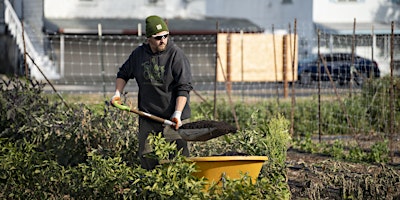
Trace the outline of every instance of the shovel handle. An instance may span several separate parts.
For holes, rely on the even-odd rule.
[[[129,111],[139,115],[140,116],[148,118],[153,120],[157,122],[163,123],[165,125],[171,125],[175,126],[175,122],[173,122],[169,120],[153,115],[149,113],[137,110],[138,109],[131,108]]]
[[[139,115],[139,116],[148,118],[160,123],[164,124],[165,125],[171,125],[175,126],[176,124],[176,123],[166,119],[156,116],[152,115],[152,114],[135,109],[128,106],[123,105],[116,103],[114,103],[115,107],[119,108],[119,109],[128,111]]]

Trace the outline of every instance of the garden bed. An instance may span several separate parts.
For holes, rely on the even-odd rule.
[[[291,199],[400,199],[400,167],[398,162],[392,165],[376,164],[354,163],[336,160],[333,158],[325,155],[308,153],[290,148],[287,153],[287,167],[288,183],[290,187]],[[400,160],[400,158],[397,154],[395,160]]]

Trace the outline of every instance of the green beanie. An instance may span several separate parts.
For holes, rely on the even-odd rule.
[[[156,35],[156,34],[161,32],[164,31],[169,31],[167,25],[163,19],[158,16],[153,15],[146,18],[146,37],[151,37],[152,35]]]

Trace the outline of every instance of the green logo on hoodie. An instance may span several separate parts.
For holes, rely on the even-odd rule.
[[[165,66],[159,66],[156,61],[156,59],[154,56],[151,60],[144,63],[143,64],[144,69],[143,74],[145,79],[150,81],[151,83],[156,84],[154,83],[162,84],[165,70]]]

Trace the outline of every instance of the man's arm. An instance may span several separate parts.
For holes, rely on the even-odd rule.
[[[113,104],[117,102],[120,104],[121,103],[120,100],[120,95],[122,91],[123,91],[126,84],[126,81],[125,80],[121,78],[117,78],[116,80],[116,84],[115,88],[116,88],[114,96],[112,97],[110,101],[111,105],[115,105]]]
[[[187,97],[183,96],[178,96],[176,100],[175,112],[176,111],[178,111],[182,112],[185,106],[187,101]]]
[[[176,100],[176,102],[175,111],[171,117],[171,120],[177,124],[174,127],[175,130],[178,130],[181,125],[182,127],[181,115],[183,110],[185,106],[187,101],[187,97],[185,96],[178,96]]]
[[[126,81],[125,80],[121,78],[117,78],[116,80],[116,84],[115,89],[116,87],[116,92],[118,91],[120,93],[123,91],[126,85]]]

